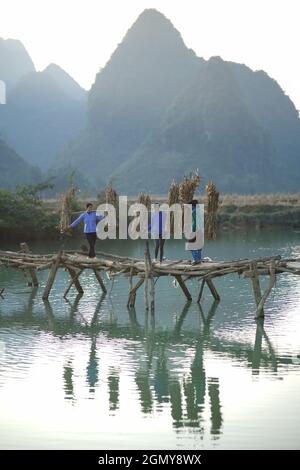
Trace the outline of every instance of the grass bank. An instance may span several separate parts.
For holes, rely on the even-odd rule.
[[[300,228],[300,193],[295,194],[277,194],[255,195],[248,196],[231,194],[221,195],[219,208],[218,221],[220,230],[241,230],[285,228]],[[42,200],[37,197],[37,189],[24,188],[16,192],[0,190],[0,241],[7,241],[51,240],[59,238],[58,226],[59,222],[59,199]],[[152,197],[153,201],[166,202],[166,197],[157,195]],[[86,200],[78,200],[76,206],[84,208]],[[199,195],[198,200],[206,206],[206,197]],[[131,197],[128,202],[136,202],[137,198]],[[81,227],[75,233],[81,233]],[[92,201],[96,206],[98,201]]]

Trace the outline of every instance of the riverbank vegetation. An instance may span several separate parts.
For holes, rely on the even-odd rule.
[[[46,182],[35,186],[23,186],[14,191],[0,189],[0,240],[25,241],[40,239],[54,239],[59,237],[59,231],[61,199],[42,200],[41,195],[50,184]],[[279,228],[300,229],[300,193],[293,194],[282,194],[244,195],[226,194],[220,195],[218,214],[218,230],[274,229]],[[86,200],[76,199],[74,207],[74,211],[84,210]],[[167,202],[168,196],[151,196],[152,201]],[[207,196],[198,195],[198,201],[207,207]],[[127,199],[129,203],[135,202],[140,198],[138,196]],[[76,230],[73,235],[80,234],[80,230]],[[95,200],[96,207],[99,201]]]
[[[59,222],[59,216],[57,212],[47,207],[45,203],[39,197],[40,192],[44,190],[48,183],[44,183],[34,186],[25,186],[21,187],[15,191],[0,189],[0,240],[21,241],[39,239],[49,239],[57,237],[58,233],[57,227]]]

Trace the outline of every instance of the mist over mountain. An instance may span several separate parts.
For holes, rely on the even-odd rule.
[[[83,170],[88,166],[91,180],[114,178],[116,187],[121,191],[132,193],[140,191],[165,192],[173,177],[178,179],[197,167],[205,182],[212,178],[222,191],[248,193],[272,191],[297,191],[300,183],[300,122],[297,111],[289,98],[275,81],[262,71],[255,72],[244,65],[224,61],[220,58],[213,58],[207,62],[198,58],[184,44],[179,33],[163,15],[154,10],[145,10],[133,25],[104,68],[97,76],[88,98],[87,127],[63,155],[61,160]]]
[[[13,39],[6,39],[0,38],[0,79],[4,81],[6,85],[7,91],[11,91],[12,87],[16,85],[20,78],[29,73],[35,71],[34,65],[28,53],[23,45],[19,40]]]
[[[169,108],[157,131],[150,136],[132,158],[116,171],[121,188],[125,190],[130,184],[134,191],[144,190],[158,192],[162,186],[168,187],[173,178],[179,179],[186,173],[198,168],[205,181],[212,179],[222,191],[241,191],[253,192],[259,190],[270,190],[273,183],[268,180],[269,172],[275,173],[276,169],[273,165],[273,151],[269,136],[254,118],[240,95],[238,86],[227,63],[218,58],[212,58],[202,68],[193,84],[183,91]]]
[[[77,84],[73,78],[57,65],[51,64],[42,72],[36,72],[32,61],[21,41],[9,39],[5,40],[0,39],[0,79],[6,83],[7,90],[6,105],[0,106],[0,137],[25,160],[32,165],[37,165],[43,170],[49,168],[57,155],[61,153],[68,143],[75,138],[84,126],[86,107],[86,92]]]
[[[12,90],[8,93],[6,105],[0,108],[0,132],[6,142],[14,148],[25,160],[34,165],[39,165],[42,170],[50,167],[55,156],[63,149],[66,144],[76,136],[83,126],[84,122],[84,102],[70,99],[50,74],[42,72],[33,72],[22,77]]]
[[[0,138],[0,188],[13,189],[19,185],[31,184],[35,184],[40,181],[41,177],[41,172],[36,168],[26,162],[13,150],[2,140]]]
[[[205,61],[185,46],[180,34],[164,15],[153,9],[147,9],[139,16],[102,70],[97,75],[91,90],[87,93],[59,66],[51,64],[42,72],[36,72],[28,53],[19,41],[0,40],[0,80],[11,76],[6,105],[0,107],[0,137],[29,163],[48,171],[46,175],[55,175],[62,188],[66,183],[68,173],[76,169],[78,184],[86,188],[101,189],[112,177],[118,190],[130,194],[142,191],[165,193],[172,179],[181,179],[183,175],[198,167],[204,182],[212,179],[221,191],[247,193],[289,191],[299,191],[300,177],[300,119],[294,104],[277,83],[263,71],[253,71],[245,65],[224,61],[218,56]],[[12,50],[8,59],[7,50]]]
[[[188,84],[201,65],[202,60],[198,59],[192,51],[186,48],[179,33],[173,26],[169,20],[155,10],[145,10],[130,29],[121,43],[111,57],[105,68],[97,74],[95,82],[89,94],[88,101],[87,127],[78,140],[63,156],[62,162],[69,162],[82,169],[89,167],[89,175],[95,180],[99,177],[108,179],[116,166],[130,158],[151,131],[157,127],[166,108],[183,88]]]
[[[47,66],[43,71],[43,73],[48,74],[54,79],[56,83],[59,87],[69,98],[80,101],[86,99],[87,92],[65,71],[61,67],[57,65],[52,63]]]
[[[299,191],[300,157],[300,124],[299,113],[291,100],[284,92],[275,80],[269,77],[265,71],[258,71],[254,72],[249,68],[244,65],[228,62],[228,65],[233,73],[238,85],[241,97],[248,107],[249,111],[259,124],[269,135],[272,141],[273,151],[273,160],[276,165],[281,168],[284,174],[290,183],[295,191]],[[283,187],[288,190],[286,182]]]

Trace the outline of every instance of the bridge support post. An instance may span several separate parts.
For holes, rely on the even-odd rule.
[[[144,278],[140,278],[138,282],[132,287],[129,293],[127,305],[127,307],[131,308],[135,306],[136,297],[136,293],[139,288],[144,282]]]
[[[255,318],[260,318],[264,317],[263,304],[259,310],[258,307],[260,304],[262,296],[261,295],[261,291],[258,273],[257,268],[257,264],[253,261],[250,265],[251,279],[254,295],[257,308],[256,311]]]
[[[182,290],[188,301],[191,301],[192,299],[192,297],[186,285],[182,279],[181,275],[176,275],[174,276]]]
[[[29,270],[28,268],[28,273],[29,273],[32,280],[32,282],[27,284],[31,285],[29,286],[38,287],[39,285],[38,280],[36,274],[36,272],[34,268],[30,268]],[[26,242],[22,242],[24,243],[20,243],[21,252],[26,253],[30,253],[29,247],[28,246]]]
[[[58,268],[60,263],[61,255],[62,252],[60,251],[57,256],[56,260],[54,261],[50,270],[46,286],[45,287],[42,298],[43,300],[47,300],[48,298],[53,285]]]
[[[93,269],[93,271],[98,282],[101,287],[102,290],[106,295],[107,291],[106,287],[99,272],[95,269]]]

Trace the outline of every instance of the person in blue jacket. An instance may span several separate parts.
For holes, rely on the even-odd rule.
[[[192,263],[193,265],[201,263],[202,259],[202,251],[204,244],[204,235],[203,228],[201,224],[201,219],[199,207],[198,202],[195,198],[188,203],[192,205],[192,217],[191,238],[186,243],[185,249],[191,251],[192,257]]]
[[[148,226],[148,231],[151,232],[151,236],[155,241],[155,256],[153,262],[157,262],[159,252],[160,254],[160,264],[164,259],[164,252],[165,236],[166,216],[165,212],[160,210],[160,206],[159,203],[154,203],[154,211],[151,216],[151,222]]]
[[[78,225],[80,222],[84,222],[84,232],[90,247],[88,257],[93,258],[96,256],[95,251],[95,245],[97,238],[96,229],[97,223],[105,218],[105,216],[97,216],[95,210],[93,210],[93,203],[86,203],[86,211],[80,215],[77,219],[72,222],[69,226],[71,229]]]

